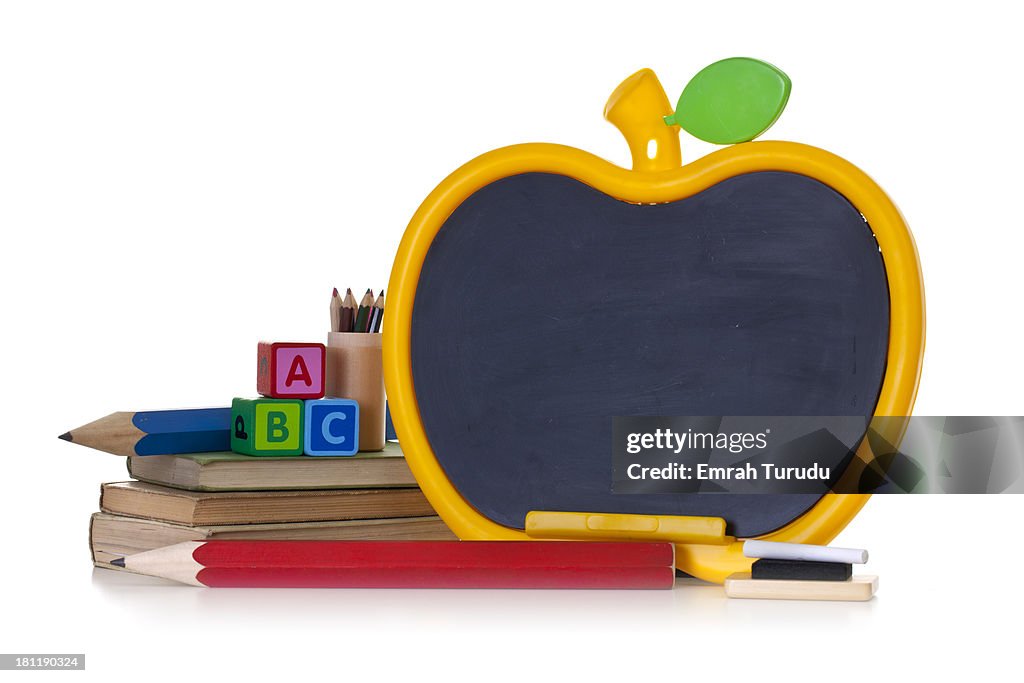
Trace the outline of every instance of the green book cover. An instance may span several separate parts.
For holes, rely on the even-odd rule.
[[[318,489],[398,487],[413,487],[417,485],[397,442],[388,442],[381,452],[362,452],[352,456],[333,457],[315,456],[259,457],[230,452],[214,452],[178,455],[134,456],[127,458],[128,475],[138,480],[161,485],[200,491]]]

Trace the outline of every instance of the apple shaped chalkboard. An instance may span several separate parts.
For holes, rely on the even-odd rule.
[[[400,247],[389,286],[389,319],[384,340],[386,382],[396,429],[412,470],[438,513],[463,538],[528,538],[527,515],[538,510],[725,520],[720,542],[676,545],[679,568],[712,581],[749,567],[733,537],[827,543],[857,512],[866,496],[646,494],[614,495],[611,490],[611,421],[617,415],[908,415],[919,377],[923,334],[922,283],[911,236],[897,210],[875,183],[851,164],[818,149],[787,142],[742,142],[681,167],[677,125],[687,116],[701,120],[693,132],[711,141],[734,142],[752,137],[771,125],[788,98],[790,81],[775,68],[750,59],[704,70],[673,112],[655,75],[645,69],[619,85],[605,114],[625,135],[633,155],[633,170],[623,169],[574,148],[540,144],[518,145],[486,154],[455,172],[428,197],[413,219]],[[761,82],[760,101],[732,118],[713,115],[726,102],[715,86],[744,92]]]

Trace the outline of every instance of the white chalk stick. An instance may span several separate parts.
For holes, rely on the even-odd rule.
[[[743,544],[743,553],[746,557],[763,559],[796,560],[850,564],[865,564],[868,559],[868,551],[863,549],[842,548],[816,545],[748,540]]]

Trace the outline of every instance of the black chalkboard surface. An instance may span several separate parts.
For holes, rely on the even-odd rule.
[[[437,459],[455,488],[477,511],[501,525],[521,529],[530,510],[722,516],[735,536],[757,536],[776,529],[799,517],[817,501],[817,495],[611,494],[611,417],[640,415],[872,415],[885,372],[889,324],[889,302],[884,264],[869,226],[849,201],[819,181],[788,172],[757,172],[730,178],[692,197],[667,204],[639,205],[619,201],[566,176],[533,172],[505,178],[476,191],[448,218],[429,248],[417,285],[410,333],[412,373],[422,423]]]

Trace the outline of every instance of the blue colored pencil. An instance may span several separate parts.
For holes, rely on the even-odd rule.
[[[231,408],[213,408],[134,412],[117,412],[60,435],[60,439],[117,455],[136,456],[180,454],[221,451],[230,450]]]

